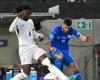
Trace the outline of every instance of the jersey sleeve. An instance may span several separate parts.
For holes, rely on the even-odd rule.
[[[32,19],[29,19],[28,22],[29,26],[33,29],[34,29],[34,24]]]
[[[16,22],[18,19],[18,17],[16,17],[11,24],[9,30],[9,32],[14,32],[16,27]]]
[[[48,40],[52,41],[57,34],[57,28],[55,27],[52,31],[48,37]]]
[[[39,39],[39,37],[43,37],[43,34],[36,32],[34,28],[33,33],[35,39]]]
[[[71,35],[74,35],[79,38],[81,34],[80,32],[73,28],[71,28]]]

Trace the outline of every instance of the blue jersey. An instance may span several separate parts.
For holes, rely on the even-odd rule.
[[[56,47],[58,49],[67,49],[68,51],[69,47],[69,41],[72,35],[75,35],[76,37],[80,37],[80,33],[75,29],[72,27],[66,32],[63,32],[62,27],[62,25],[58,25],[55,27],[54,28],[48,38],[51,42],[51,46]]]

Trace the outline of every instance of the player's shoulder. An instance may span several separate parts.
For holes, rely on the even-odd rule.
[[[63,26],[59,24],[55,26],[58,28]]]
[[[69,30],[70,33],[77,32],[77,30],[73,25]]]
[[[55,30],[61,29],[62,25],[57,25],[53,28],[55,29],[57,29]]]
[[[31,19],[29,19],[28,22],[33,22],[33,20]]]
[[[33,24],[33,20],[31,19],[29,19],[28,22],[32,24]]]
[[[61,25],[58,25],[54,26],[52,33],[53,32],[55,34],[57,34],[61,29]]]
[[[76,30],[74,26],[71,26],[70,30]]]
[[[34,28],[34,24],[32,19],[29,19],[28,21],[28,25],[32,28]]]
[[[20,26],[26,25],[26,21],[23,20],[19,18],[16,23],[19,27]]]

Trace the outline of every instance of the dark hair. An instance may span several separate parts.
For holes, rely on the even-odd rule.
[[[68,18],[66,19],[65,19],[63,23],[67,25],[67,26],[71,26],[72,24],[72,20]]]
[[[32,10],[31,6],[28,4],[23,4],[19,6],[20,7],[15,8],[15,12],[18,13],[24,10]]]

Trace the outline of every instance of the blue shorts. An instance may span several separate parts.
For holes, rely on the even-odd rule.
[[[64,50],[59,50],[63,55],[63,63],[66,65],[71,64],[69,63],[75,62],[75,61],[69,50],[66,50],[62,49]],[[56,55],[57,51],[51,51],[49,50],[50,57],[54,60],[55,58],[56,60],[55,53]]]

